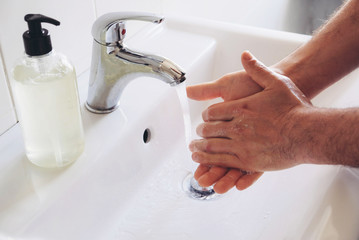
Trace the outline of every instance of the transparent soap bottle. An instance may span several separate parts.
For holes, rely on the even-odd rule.
[[[12,74],[16,105],[18,110],[18,115],[23,134],[27,158],[36,165],[49,168],[58,167],[62,167],[71,163],[79,157],[84,149],[84,134],[81,116],[77,85],[76,73],[73,66],[64,55],[57,53],[52,49],[50,37],[47,30],[41,28],[41,22],[47,22],[56,25],[60,24],[58,21],[39,14],[27,14],[24,20],[28,22],[29,30],[23,34],[25,49],[25,53],[23,57],[17,60],[12,70]]]

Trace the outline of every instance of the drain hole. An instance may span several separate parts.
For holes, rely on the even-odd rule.
[[[143,141],[144,143],[148,143],[151,139],[151,133],[150,129],[146,128],[143,134]]]

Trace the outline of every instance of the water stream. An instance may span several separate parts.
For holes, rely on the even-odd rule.
[[[221,195],[215,193],[212,187],[201,187],[198,183],[194,178],[192,171],[185,178],[183,182],[183,189],[187,194],[191,198],[199,200],[212,200],[217,198]],[[186,83],[184,82],[176,86],[177,93],[180,103],[183,116],[185,132],[186,145],[189,146],[191,139],[191,120],[189,108],[189,104],[186,91]],[[188,161],[192,161],[189,158]]]
[[[191,138],[191,120],[189,108],[189,104],[186,91],[186,83],[184,82],[175,87],[177,92],[177,93],[180,103],[182,111],[184,123],[185,133],[185,138],[187,146],[190,144]]]

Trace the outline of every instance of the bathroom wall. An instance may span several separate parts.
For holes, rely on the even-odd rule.
[[[43,24],[51,33],[54,49],[67,55],[75,66],[79,75],[89,67],[91,59],[91,26],[96,17],[110,11],[139,11],[152,12],[167,15],[173,15],[185,17],[196,17],[274,29],[281,30],[310,33],[310,30],[299,23],[306,23],[315,20],[315,16],[325,8],[328,13],[337,6],[341,0],[234,0],[110,0],[63,0],[59,1],[51,0],[0,0],[1,5],[0,12],[0,53],[4,62],[0,66],[0,135],[7,129],[16,123],[14,108],[10,100],[11,82],[8,78],[12,65],[17,57],[23,55],[22,33],[26,30],[27,26],[23,18],[26,13],[41,13],[52,17],[61,21],[61,25],[57,27],[47,24]],[[129,36],[145,25],[141,23],[131,23],[128,29]],[[316,10],[312,11],[313,4],[316,4]],[[309,14],[309,9],[314,14]],[[321,18],[325,18],[324,14]]]
[[[296,1],[294,0],[289,2],[288,7],[286,12],[287,16],[286,16],[282,26],[282,30],[301,33],[306,34],[312,34],[314,30],[318,29],[322,25],[326,22],[326,21],[345,0],[306,0]]]
[[[219,0],[163,0],[163,8],[164,12],[183,16],[194,16],[216,20],[224,21],[233,23],[237,23],[274,29],[281,29],[286,16],[287,6],[293,0]]]
[[[22,39],[22,33],[27,29],[27,25],[23,17],[28,13],[41,13],[60,20],[61,25],[57,27],[49,24],[43,24],[43,27],[49,30],[52,37],[52,44],[54,49],[67,55],[75,65],[78,74],[84,71],[90,65],[91,37],[90,31],[91,25],[95,18],[94,6],[92,0],[80,0],[76,1],[70,0],[53,1],[43,0],[0,0],[1,4],[0,13],[0,54],[2,54],[3,62],[0,66],[0,98],[0,136],[7,129],[16,123],[16,117],[12,118],[11,121],[1,121],[5,116],[9,115],[9,109],[11,109],[12,115],[15,116],[14,109],[10,101],[4,101],[3,98],[9,98],[7,93],[2,93],[8,91],[7,85],[11,85],[10,76],[11,67],[16,59],[23,54],[24,50]],[[4,72],[3,77],[1,77],[1,72]]]
[[[2,133],[6,131],[16,123],[16,119],[15,112],[12,102],[11,97],[7,83],[6,78],[4,71],[1,54],[0,55],[0,133]]]

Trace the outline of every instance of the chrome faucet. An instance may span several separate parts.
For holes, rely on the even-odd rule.
[[[175,64],[164,57],[141,53],[130,50],[123,43],[126,33],[125,21],[130,20],[138,20],[147,21],[159,24],[165,19],[152,14],[142,13],[120,12],[116,12],[103,15],[94,22],[92,29],[93,42],[92,59],[88,95],[86,106],[89,111],[96,113],[109,113],[115,110],[119,105],[121,94],[128,83],[139,76],[150,76],[161,80],[173,86],[179,84],[185,80],[185,73]]]

